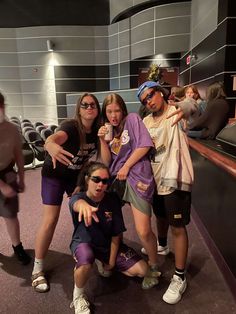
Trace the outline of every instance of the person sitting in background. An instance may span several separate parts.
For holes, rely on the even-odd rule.
[[[180,101],[184,98],[185,94],[184,91],[184,87],[178,86],[174,86],[172,87],[171,88],[171,92],[168,98],[168,101],[172,101],[176,102]]]
[[[204,112],[189,123],[187,132],[188,136],[193,137],[197,137],[205,139],[214,139],[221,129],[227,124],[228,118],[229,106],[226,100],[226,95],[222,83],[218,82],[214,82],[207,87],[206,94],[206,108]],[[198,131],[197,135],[192,131]]]
[[[110,178],[109,170],[107,166],[99,162],[91,162],[87,169],[85,179],[85,192],[81,192],[72,196],[70,200],[69,204],[74,226],[72,241],[70,246],[76,263],[74,274],[74,284],[73,300],[71,307],[75,307],[75,314],[90,314],[89,303],[84,292],[86,283],[88,281],[94,261],[97,264],[100,275],[104,277],[109,277],[114,269],[128,276],[132,276],[144,277],[148,269],[148,265],[134,250],[123,243],[122,238],[122,234],[126,230],[123,219],[121,208],[121,203],[118,197],[115,193],[106,193]],[[154,279],[158,282],[157,278]]]
[[[186,87],[185,87],[184,91],[186,99],[187,98],[192,98],[197,102],[199,110],[199,115],[200,115],[205,111],[206,107],[206,101],[204,101],[201,97],[199,92],[196,86],[194,85],[190,85]],[[193,116],[192,118],[194,118]]]
[[[0,152],[1,150],[0,159],[0,216],[4,219],[12,244],[15,255],[20,262],[25,265],[30,263],[31,257],[25,252],[20,239],[20,230],[19,221],[17,215],[19,208],[18,192],[23,192],[25,187],[24,182],[24,160],[22,152],[22,139],[17,127],[13,123],[6,121],[5,112],[5,101],[4,97],[0,92]],[[17,167],[17,173],[15,172],[14,168],[15,162]]]

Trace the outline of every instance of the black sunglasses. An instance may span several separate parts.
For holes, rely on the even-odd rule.
[[[151,100],[154,95],[156,91],[154,90],[153,90],[148,94],[147,94],[145,98],[142,100],[142,103],[145,107],[150,100]]]
[[[109,183],[110,179],[111,178],[102,178],[98,176],[90,176],[90,178],[94,183],[98,183],[102,182],[105,186],[106,185]]]
[[[92,109],[97,109],[97,107],[96,103],[84,103],[86,102],[82,103],[81,102],[80,107],[83,109],[88,109],[90,107]]]

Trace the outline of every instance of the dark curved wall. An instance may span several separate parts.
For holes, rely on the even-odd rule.
[[[88,0],[84,1],[78,0],[25,0],[21,1],[17,0],[4,0],[0,2],[0,11],[5,13],[1,14],[0,23],[0,27],[17,27],[49,25],[109,25],[109,0]]]
[[[128,6],[126,10],[122,10],[117,16],[113,17],[112,14],[114,12],[111,12],[112,23],[114,23],[130,17],[135,14],[142,11],[152,7],[161,5],[166,4],[176,3],[181,2],[192,1],[190,0],[174,0],[176,1],[170,0],[151,0],[147,1],[138,1],[138,5],[134,2],[133,1],[132,6],[126,5]],[[112,0],[114,1],[116,0]]]

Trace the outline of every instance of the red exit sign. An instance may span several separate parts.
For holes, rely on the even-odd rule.
[[[188,55],[186,58],[186,63],[188,66],[191,62],[191,55]]]

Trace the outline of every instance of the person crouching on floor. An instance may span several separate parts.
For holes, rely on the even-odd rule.
[[[128,276],[135,276],[142,277],[147,276],[148,268],[147,264],[134,250],[123,243],[122,238],[122,233],[126,230],[123,219],[121,208],[121,202],[115,193],[106,192],[110,177],[109,170],[103,163],[93,162],[88,167],[85,178],[86,191],[78,193],[71,197],[69,205],[74,226],[74,230],[70,246],[76,263],[74,274],[75,286],[74,284],[73,300],[71,307],[75,307],[75,313],[89,314],[90,312],[88,299],[84,293],[84,289],[94,262],[97,264],[99,274],[107,278],[111,275],[113,270],[117,270]],[[154,275],[150,276],[151,286],[158,284],[159,271]]]

